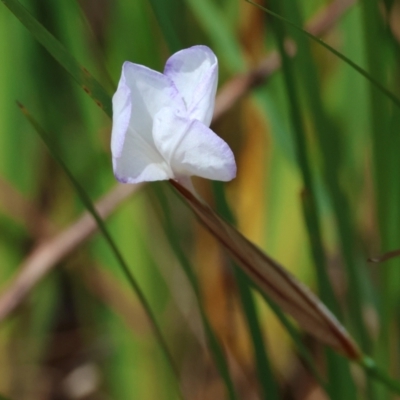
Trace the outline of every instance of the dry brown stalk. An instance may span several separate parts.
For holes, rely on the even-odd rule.
[[[73,251],[96,231],[97,227],[96,223],[90,214],[85,212],[80,218],[63,231],[38,245],[23,262],[19,267],[16,276],[3,292],[0,299],[0,321],[10,314],[41,279],[62,259]],[[107,194],[96,203],[96,209],[102,218],[108,217],[116,208],[120,204],[139,189],[142,185],[124,185],[118,184]]]
[[[194,194],[174,181],[169,180],[195,214],[199,220],[230,255],[259,288],[265,293],[285,312],[291,315],[300,324],[303,329],[327,345],[353,360],[359,360],[361,356],[359,348],[345,329],[335,317],[313,293],[293,276],[287,270],[257,247],[233,227],[220,218],[211,208]]]

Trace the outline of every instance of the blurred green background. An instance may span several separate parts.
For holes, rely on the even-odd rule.
[[[393,377],[399,376],[399,322],[400,266],[397,258],[380,265],[368,263],[367,258],[400,247],[400,107],[345,62],[297,30],[243,0],[23,0],[24,5],[102,85],[111,96],[116,87],[125,59],[161,71],[167,58],[177,50],[197,44],[209,45],[218,57],[220,70],[215,119],[212,128],[231,145],[238,165],[238,178],[225,184],[194,180],[195,186],[212,207],[317,293],[349,330],[363,350]],[[255,359],[264,351],[249,333],[232,264],[210,234],[201,227],[165,181],[140,187],[125,202],[116,204],[106,224],[150,304],[179,371],[179,384],[186,399],[223,399],[227,394],[206,342],[195,294],[181,267],[186,262],[194,272],[208,318],[223,348],[238,399],[395,399],[386,388],[343,358],[325,351],[313,338],[302,333],[302,342],[312,356],[312,365],[326,378],[328,389],[322,389],[284,328],[258,292],[252,289],[270,375],[265,377]],[[166,361],[138,299],[131,290],[104,237],[80,238],[79,245],[59,260],[0,323],[0,393],[10,399],[180,399],[176,377]],[[115,190],[109,151],[111,120],[38,42],[4,4],[0,4],[0,288],[5,294],[21,271],[30,268],[30,259],[38,248],[55,249],[52,239],[78,219],[85,209],[58,162],[54,159],[15,103],[20,101],[51,136],[52,145],[93,200]],[[400,2],[393,0],[332,1],[278,0],[259,3],[312,32],[356,63],[391,92],[400,96]],[[285,46],[289,55],[281,68],[273,62]]]

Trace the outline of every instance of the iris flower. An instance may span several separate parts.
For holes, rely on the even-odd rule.
[[[207,46],[196,46],[180,51],[171,56],[166,63],[163,74],[141,65],[128,62],[124,63],[117,91],[113,97],[113,121],[111,145],[114,174],[119,181],[125,183],[137,183],[141,182],[173,179],[187,187],[192,189],[190,177],[194,175],[215,180],[228,181],[236,177],[236,166],[234,156],[228,145],[209,128],[213,116],[218,77],[218,62],[214,53]]]

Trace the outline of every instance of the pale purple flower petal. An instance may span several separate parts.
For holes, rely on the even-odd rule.
[[[218,61],[214,53],[206,46],[195,46],[179,51],[170,57],[167,62],[163,73],[172,80],[182,96],[186,104],[188,113],[191,119],[197,119],[209,127],[213,114],[218,78]]]
[[[173,102],[183,113],[185,108],[182,98],[170,79],[162,74],[140,65],[126,62],[123,66],[121,79],[117,91],[113,97],[113,109],[114,113],[111,146],[112,147],[114,172],[118,180],[131,183],[167,179],[173,176],[171,171],[160,154],[156,151],[152,135],[153,117],[162,107]]]
[[[128,62],[125,62],[123,66],[122,77],[131,94],[131,121],[138,133],[147,136],[151,134],[153,116],[163,107],[172,103],[184,113],[185,107],[181,95],[173,83],[171,79],[160,73],[144,66]]]
[[[158,112],[154,118],[153,135],[156,147],[171,167],[174,172],[176,178],[180,176],[190,176],[194,175],[209,179],[224,181],[228,181],[232,179],[236,176],[236,166],[233,154],[228,145],[210,129],[198,120],[194,120],[183,117],[177,114],[173,108],[169,107],[165,107]]]
[[[125,80],[123,76],[122,76],[117,90],[113,97],[112,101],[113,105],[113,123],[111,141],[111,146],[112,154],[114,158],[120,157],[123,147],[125,139],[125,135],[128,129],[129,124],[131,115],[131,93],[129,87],[125,84]]]
[[[113,156],[113,163],[114,173],[117,179],[123,183],[137,183],[147,181],[167,180],[174,177],[172,170],[168,164],[155,148],[149,146],[147,142],[142,139],[141,135],[137,134],[133,131],[130,131],[126,134],[123,148],[119,158]]]

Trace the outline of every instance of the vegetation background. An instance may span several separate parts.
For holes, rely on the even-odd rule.
[[[243,278],[220,247],[165,182],[133,187],[116,186],[110,162],[110,119],[65,71],[68,55],[57,61],[32,37],[39,28],[28,24],[28,31],[15,16],[17,0],[2,0],[0,7],[0,307],[0,392],[8,399],[225,399],[395,399],[387,384],[378,383],[372,373],[327,349],[301,330],[291,334],[263,296]],[[398,257],[381,264],[368,263],[368,258],[400,247],[400,101],[382,92],[373,80],[400,97],[400,3],[396,0],[271,1],[260,3],[327,42],[369,73],[368,78],[302,32],[243,0],[20,0],[33,17],[52,33],[78,62],[98,80],[110,96],[115,89],[125,59],[162,71],[166,59],[175,51],[197,44],[209,45],[217,55],[220,67],[219,86],[213,128],[234,150],[238,168],[238,177],[228,184],[194,180],[201,195],[222,216],[318,294],[349,330],[365,354],[371,356],[387,375],[400,378],[399,328],[400,262]],[[179,373],[174,374],[139,299],[133,292],[105,237],[93,233],[95,226],[91,218],[82,216],[86,209],[60,164],[62,159],[93,201],[107,194],[101,204],[108,217],[106,225],[148,301]],[[60,158],[53,158],[15,102],[20,101],[50,136],[49,142]],[[223,361],[217,348],[209,343],[209,328],[223,348]],[[222,373],[224,361],[229,369],[228,377]]]

